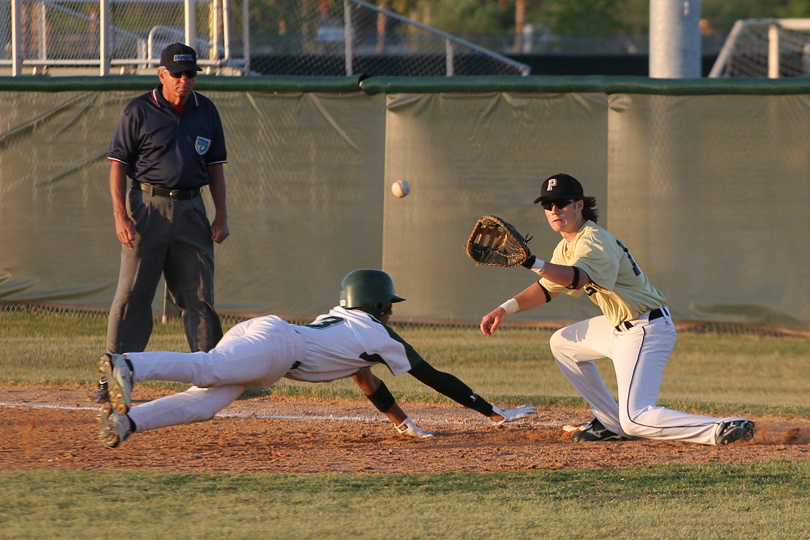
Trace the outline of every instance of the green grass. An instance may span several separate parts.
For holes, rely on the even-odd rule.
[[[297,539],[301,538],[498,539],[576,538],[581,539],[626,538],[649,539],[792,539],[805,537],[810,525],[810,462],[794,463],[776,462],[743,466],[716,465],[653,467],[618,470],[543,471],[495,474],[377,475],[333,475],[173,474],[125,472],[0,471],[0,538],[158,538]]]
[[[666,466],[618,469],[513,472],[504,474],[346,475],[163,474],[154,472],[41,471],[4,471],[0,454],[0,540],[36,538],[177,538],[277,539],[322,538],[470,539],[603,538],[670,539],[790,539],[807,537],[810,526],[810,461],[728,465]],[[770,414],[788,416],[810,416],[810,341],[800,339],[683,334],[667,369],[661,394],[662,404],[709,414]],[[483,338],[476,329],[408,327],[398,329],[433,365],[456,374],[492,401],[585,406],[561,375],[547,348],[550,331],[506,328],[491,338]],[[104,347],[106,319],[100,314],[0,312],[0,384],[92,385],[96,382],[95,360]],[[350,380],[318,385],[283,380],[269,392],[318,398],[342,396],[365,400]],[[402,400],[445,401],[409,376],[392,377],[383,369],[375,370]],[[179,320],[156,325],[149,349],[187,350]],[[616,389],[609,361],[599,362],[610,388]]]
[[[661,404],[679,409],[710,414],[772,414],[785,416],[810,415],[810,340],[740,335],[682,334],[665,373],[660,399]],[[505,328],[487,339],[476,328],[446,328],[408,325],[397,329],[432,365],[457,375],[482,395],[500,403],[529,402],[538,405],[585,405],[563,377],[552,358],[548,346],[549,330]],[[71,313],[40,313],[0,311],[3,346],[0,350],[0,383],[13,384],[92,385],[96,382],[95,363],[105,344],[106,318],[103,314]],[[328,399],[337,396],[365,400],[351,380],[343,380],[321,385],[282,380],[270,392]],[[409,376],[392,377],[383,367],[374,370],[405,404],[411,400],[443,403],[447,398],[437,394]],[[156,322],[149,350],[188,350],[180,321],[172,318],[167,325]],[[611,362],[604,360],[598,363],[609,388],[615,393],[615,376]]]

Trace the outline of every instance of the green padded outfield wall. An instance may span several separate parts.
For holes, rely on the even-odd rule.
[[[275,313],[292,318],[308,318],[336,304],[340,279],[353,268],[378,267],[391,273],[407,302],[396,305],[399,320],[463,322],[478,321],[483,314],[534,281],[529,271],[475,267],[462,250],[476,217],[488,213],[502,216],[533,237],[531,245],[538,256],[547,258],[560,237],[549,230],[542,210],[532,202],[544,177],[561,171],[575,175],[598,200],[601,221],[624,242],[667,299],[677,318],[802,327],[810,323],[806,278],[810,218],[804,206],[810,187],[810,80],[713,80],[672,81],[622,77],[284,78],[200,77],[196,89],[216,102],[225,126],[229,155],[226,171],[231,237],[216,249],[216,304],[221,313]],[[157,77],[61,78],[0,78],[0,300],[48,302],[73,306],[108,307],[116,286],[120,248],[113,232],[106,153],[113,127],[127,101],[155,86]],[[588,300],[558,297],[551,305],[512,317],[516,320],[568,321],[597,313]],[[413,190],[406,199],[395,199],[388,186],[397,179],[409,180]]]

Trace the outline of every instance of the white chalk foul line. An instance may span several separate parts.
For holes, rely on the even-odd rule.
[[[316,414],[304,414],[300,415],[288,414],[246,413],[229,413],[217,413],[214,417],[227,418],[248,418],[294,420],[321,420],[343,422],[389,422],[386,418],[351,415],[330,414],[326,415]],[[80,411],[96,411],[97,407],[59,405],[43,403],[25,403],[0,402],[0,407],[7,407]],[[431,419],[423,422],[427,424],[462,425],[480,423],[472,420]],[[560,427],[560,423],[533,422],[534,425],[545,427]]]
[[[344,416],[332,414],[328,415],[307,414],[305,415],[281,414],[253,413],[221,413],[215,415],[216,417],[231,418],[245,418],[280,419],[303,420],[311,419],[316,420],[348,421],[367,422],[384,421],[384,419],[360,416]],[[76,411],[96,411],[98,407],[58,405],[54,404],[24,402],[26,403],[0,402],[0,407],[17,407],[35,409],[71,410]]]

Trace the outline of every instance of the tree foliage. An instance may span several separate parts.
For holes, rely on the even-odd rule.
[[[727,33],[737,20],[756,18],[805,18],[810,17],[810,1],[803,0],[702,0],[702,17],[707,20],[716,31]]]
[[[537,18],[547,26],[553,33],[601,34],[614,33],[624,29],[625,25],[619,17],[620,13],[618,9],[621,0],[546,0],[539,11]]]
[[[620,32],[647,32],[649,27],[649,5],[651,0],[523,0],[526,12],[525,21],[545,28],[554,33],[605,34]],[[461,35],[470,34],[510,33],[515,31],[515,0],[368,0],[373,3],[444,31]],[[736,20],[754,18],[810,18],[810,0],[701,0],[701,13],[714,31],[728,33]],[[271,28],[275,31],[294,30],[303,12],[314,9],[323,11],[338,7],[342,0],[250,0],[251,23],[265,31]]]
[[[419,0],[415,6],[415,11],[423,22],[447,32],[461,34],[481,34],[509,32],[514,30],[514,1],[503,3],[493,0]]]

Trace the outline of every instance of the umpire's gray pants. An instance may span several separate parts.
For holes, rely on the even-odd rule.
[[[135,225],[136,231],[132,249],[122,246],[119,280],[108,321],[107,350],[112,353],[139,352],[145,349],[152,331],[153,321],[152,303],[162,273],[172,298],[181,311],[186,335],[192,352],[211,350],[222,337],[222,330],[218,315],[214,309],[214,250],[210,227],[202,196],[184,200],[174,200],[130,188],[128,192],[128,212]]]

